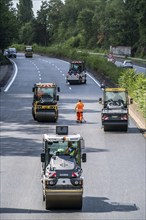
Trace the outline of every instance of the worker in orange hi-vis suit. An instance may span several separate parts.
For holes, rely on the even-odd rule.
[[[83,115],[84,104],[83,103],[81,100],[79,100],[76,105],[75,108],[77,116],[77,122],[78,122],[82,123]]]

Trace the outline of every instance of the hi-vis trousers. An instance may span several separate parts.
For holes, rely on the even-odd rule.
[[[83,112],[76,112],[77,116],[77,121],[80,121],[78,122],[82,121],[83,117]]]

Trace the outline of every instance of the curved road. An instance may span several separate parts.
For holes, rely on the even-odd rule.
[[[102,90],[98,87],[98,82],[89,76],[88,76],[86,85],[69,85],[65,83],[65,76],[70,64],[66,62],[58,59],[43,57],[36,55],[32,58],[25,58],[23,54],[18,54],[17,59],[13,59],[16,64],[17,70],[10,86],[5,87],[5,91],[1,92],[0,106],[1,120],[1,198],[1,220],[31,220],[62,220],[84,220],[90,219],[97,220],[146,220],[145,206],[146,196],[145,197],[146,185],[146,140],[139,131],[134,122],[130,119],[129,129],[127,133],[117,132],[104,132],[101,128],[101,110],[102,106],[98,104],[98,100],[102,95]],[[83,164],[84,188],[84,192],[83,207],[81,211],[73,210],[62,210],[46,211],[42,200],[41,177],[41,167],[40,156],[42,145],[42,134],[54,131],[56,124],[50,123],[39,123],[33,120],[31,115],[32,91],[33,84],[37,82],[55,82],[61,88],[59,106],[59,119],[57,124],[61,124],[69,125],[69,132],[81,133],[86,142],[87,163]],[[81,98],[85,104],[85,112],[84,116],[87,122],[82,124],[76,124],[74,109],[75,103]]]

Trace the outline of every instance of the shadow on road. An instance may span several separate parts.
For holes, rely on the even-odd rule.
[[[128,133],[140,133],[141,132],[140,129],[139,129],[136,127],[129,127],[128,129]]]
[[[1,213],[6,214],[4,213],[8,214],[13,213],[21,214],[26,213],[26,214],[37,213],[45,213],[48,211],[44,210],[35,210],[27,209],[23,209],[19,208],[21,209],[17,208],[0,208],[0,213],[3,214]]]
[[[104,152],[108,152],[110,150],[98,148],[86,147],[85,150],[86,153],[97,153]]]
[[[112,202],[108,202],[109,199],[105,197],[84,197],[84,205],[82,211],[83,212],[111,212],[116,211],[125,212],[134,211],[138,210],[137,206],[135,204],[127,203]]]
[[[82,210],[66,209],[59,209],[55,210],[55,209],[47,211],[48,210],[40,210],[26,209],[8,208],[1,208],[0,211],[2,213],[8,213],[6,214],[13,213],[25,213],[29,214],[34,213],[44,213],[48,212],[55,213],[72,213],[73,211],[76,212],[76,211],[84,213],[88,213],[113,212],[117,211],[120,212],[124,212],[137,211],[138,209],[139,208],[135,205],[137,204],[126,203],[112,202],[108,202],[109,199],[105,197],[84,197],[83,202],[83,206]]]

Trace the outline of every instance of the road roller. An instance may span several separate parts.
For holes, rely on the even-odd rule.
[[[56,130],[55,134],[43,134],[43,150],[41,154],[42,172],[41,177],[43,196],[43,200],[45,204],[45,208],[48,210],[55,209],[82,209],[83,197],[83,185],[82,168],[81,166],[82,162],[86,162],[86,153],[84,152],[85,146],[83,137],[79,134],[68,134],[68,126],[56,126]]]
[[[57,101],[59,101],[59,95],[56,93],[60,92],[60,87],[59,87],[54,83],[36,83],[33,88],[32,91],[34,95],[33,96],[32,109],[32,113],[33,119],[40,122],[44,121],[57,122],[58,118],[58,108]]]
[[[99,103],[103,105],[103,108],[101,112],[101,116],[102,126],[104,129],[104,131],[123,131],[127,132],[128,128],[129,120],[129,105],[133,103],[133,99],[128,97],[128,91],[124,88],[104,88],[103,91],[103,98],[101,98],[99,99]]]

